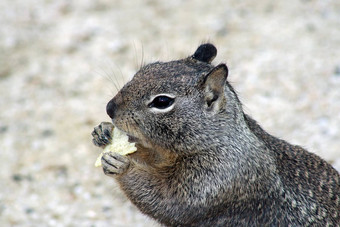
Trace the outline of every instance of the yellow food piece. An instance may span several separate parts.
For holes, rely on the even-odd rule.
[[[130,143],[128,140],[128,136],[122,131],[115,127],[113,130],[113,137],[111,143],[106,146],[103,151],[98,157],[95,163],[95,167],[99,167],[102,166],[101,163],[101,159],[104,153],[116,152],[122,155],[125,155],[133,153],[138,150],[137,149],[135,146],[135,143]]]

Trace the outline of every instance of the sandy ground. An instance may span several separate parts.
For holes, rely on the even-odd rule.
[[[93,164],[100,151],[92,145],[90,133],[95,125],[109,119],[105,112],[106,104],[124,82],[128,81],[142,62],[163,61],[185,57],[192,54],[200,43],[211,40],[218,48],[218,56],[213,63],[226,62],[230,70],[229,79],[239,93],[245,109],[270,132],[293,143],[301,145],[321,156],[340,170],[340,1],[328,0],[273,1],[269,0],[192,1],[141,1],[108,0],[94,1],[2,0],[0,4],[0,220],[1,226],[159,226],[143,215],[124,197],[112,178],[104,176],[101,169],[95,169]]]

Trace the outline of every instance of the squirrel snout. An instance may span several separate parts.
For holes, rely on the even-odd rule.
[[[114,102],[112,98],[108,103],[106,107],[106,111],[110,118],[113,119],[114,119],[115,111],[117,107],[117,106]]]

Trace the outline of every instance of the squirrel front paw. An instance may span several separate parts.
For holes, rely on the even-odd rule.
[[[112,137],[113,124],[109,122],[103,122],[96,126],[91,134],[93,137],[93,142],[96,146],[104,148],[107,145],[111,143]]]
[[[117,153],[113,152],[114,153],[107,153],[103,154],[102,161],[103,170],[106,176],[113,176],[115,175],[124,173],[128,168],[130,164],[130,162],[129,158],[126,157]]]

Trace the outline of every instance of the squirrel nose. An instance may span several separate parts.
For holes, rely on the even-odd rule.
[[[117,109],[117,106],[114,102],[112,98],[108,103],[106,107],[106,111],[110,118],[113,119],[115,114],[115,110]]]

